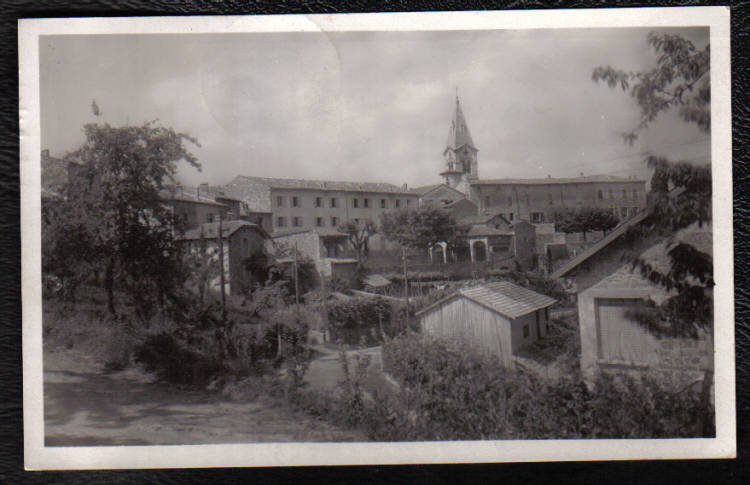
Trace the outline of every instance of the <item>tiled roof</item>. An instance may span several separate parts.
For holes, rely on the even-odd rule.
[[[551,279],[557,279],[565,275],[572,270],[588,259],[593,256],[623,235],[627,230],[643,221],[652,212],[647,209],[626,220],[601,239],[591,246],[583,251],[549,275]]]
[[[645,180],[635,179],[631,179],[609,175],[593,175],[589,176],[566,178],[550,178],[528,179],[483,179],[470,182],[473,185],[480,185],[515,184],[538,185],[551,184],[589,183],[616,182],[632,182],[645,183]]]
[[[450,296],[431,305],[416,314],[420,315],[456,297],[463,296],[491,310],[510,318],[514,319],[553,305],[556,301],[554,299],[508,281],[500,281],[462,289]]]
[[[454,188],[444,183],[422,186],[410,189],[410,193],[411,192],[424,196],[439,188],[443,188],[458,195],[463,198],[465,194]]]
[[[515,231],[509,230],[505,230],[497,229],[493,227],[487,225],[479,224],[474,224],[466,234],[467,237],[491,236],[506,235],[513,235]]]
[[[208,205],[225,207],[225,205],[217,202],[212,198],[201,195],[194,188],[188,187],[177,188],[171,187],[161,190],[161,197],[166,200],[174,200],[178,201],[199,203]]]
[[[274,231],[271,235],[272,238],[285,237],[293,235],[306,233],[311,232],[311,229],[303,228],[293,228],[291,229],[285,229]]]
[[[209,239],[218,237],[219,225],[218,221],[212,223],[205,223],[196,228],[186,231],[184,235],[177,236],[177,239],[184,240],[197,240],[202,238]],[[252,227],[261,233],[264,237],[268,237],[267,233],[261,227],[256,224],[239,220],[227,221],[222,223],[222,238],[227,238],[242,227]]]
[[[392,193],[414,195],[408,189],[388,183],[370,182],[321,181],[320,180],[298,179],[268,178],[239,175],[229,184],[240,186],[246,181],[264,184],[271,188],[282,189],[302,189],[325,190],[359,192]]]
[[[344,233],[340,232],[336,227],[317,227],[315,228],[293,228],[274,231],[271,236],[272,238],[285,237],[298,234],[307,233],[309,232],[317,234],[321,237],[349,237]]]
[[[463,218],[459,220],[460,223],[465,224],[484,224],[499,216],[508,224],[510,225],[510,222],[502,216],[503,212],[501,211],[494,211],[490,212],[486,212],[476,215],[468,216]]]
[[[433,185],[428,185],[410,188],[409,191],[417,194],[422,195],[427,193],[444,184],[431,184]]]
[[[363,284],[368,286],[375,287],[383,287],[392,284],[392,282],[383,276],[379,274],[371,274],[365,276],[362,280]]]
[[[462,295],[511,318],[516,318],[552,305],[557,301],[547,296],[507,281],[501,281],[473,287],[465,288],[459,291]]]
[[[678,243],[683,242],[694,246],[697,250],[711,255],[713,253],[712,242],[713,238],[710,223],[700,226],[694,224],[676,233],[673,237],[662,241],[640,254],[640,259],[647,263],[655,270],[663,274],[669,273],[671,266],[668,251]],[[625,263],[610,274],[586,290],[635,290],[647,288],[649,292],[649,298],[659,305],[667,298],[675,294],[660,285],[653,283],[643,276],[639,270],[633,267],[633,263]]]

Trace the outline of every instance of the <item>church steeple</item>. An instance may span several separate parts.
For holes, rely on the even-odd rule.
[[[441,174],[448,185],[462,191],[468,195],[469,183],[474,180],[478,179],[477,149],[474,144],[457,94],[454,114],[451,124],[447,144],[443,152],[445,163],[445,169]]]

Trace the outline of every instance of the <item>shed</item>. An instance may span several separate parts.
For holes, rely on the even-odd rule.
[[[514,367],[514,355],[520,350],[546,336],[549,317],[549,307],[555,303],[554,299],[508,281],[502,281],[464,288],[449,296],[430,305],[417,313],[423,333],[437,337],[462,340],[480,352],[495,356],[507,367]]]
[[[390,287],[393,284],[390,280],[379,274],[370,274],[363,277],[362,282],[365,287],[370,290],[378,291],[382,291],[386,288]]]
[[[666,373],[672,376],[677,388],[686,383],[701,379],[704,370],[712,368],[713,342],[711,332],[700,332],[697,338],[671,337],[656,334],[636,321],[633,315],[650,302],[660,304],[675,293],[643,276],[630,262],[620,262],[618,268],[578,293],[578,305],[581,345],[581,368],[585,379],[592,381],[599,371],[634,372],[648,371]],[[712,233],[710,224],[700,226],[696,224],[686,228],[640,253],[639,257],[655,270],[663,274],[670,272],[669,252],[677,243],[685,243],[708,255],[712,255]]]

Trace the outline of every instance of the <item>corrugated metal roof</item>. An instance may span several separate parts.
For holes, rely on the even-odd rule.
[[[508,281],[500,281],[461,289],[456,293],[425,308],[417,313],[417,316],[439,306],[452,299],[463,296],[491,310],[513,319],[526,315],[540,309],[548,307],[554,304],[556,300],[552,298]]]

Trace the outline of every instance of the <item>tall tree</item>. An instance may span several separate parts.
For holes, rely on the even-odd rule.
[[[620,87],[634,98],[641,110],[640,121],[632,131],[623,135],[625,141],[632,144],[640,131],[645,128],[661,114],[677,107],[681,117],[687,124],[695,124],[704,133],[710,133],[710,45],[699,51],[692,42],[678,35],[651,33],[647,36],[648,43],[658,55],[656,67],[643,72],[627,72],[606,66],[596,68],[592,74],[593,81],[606,81],[610,88]],[[648,318],[635,320],[653,329],[651,322],[658,321],[662,332],[665,327],[661,322],[668,322],[666,334],[683,336],[696,336],[696,327],[713,330],[713,268],[712,257],[689,244],[677,244],[669,250],[670,268],[666,273],[657,271],[641,258],[633,262],[650,280],[676,291],[677,295],[665,300]],[[653,210],[649,230],[671,232],[695,222],[701,224],[711,218],[711,167],[674,162],[648,155],[645,161],[654,171],[649,203]],[[710,392],[713,375],[712,369],[707,369],[703,378],[702,397],[703,412],[699,419],[704,432],[711,428]]]
[[[606,232],[617,226],[619,222],[618,218],[609,210],[601,208],[582,208],[577,210],[560,212],[554,214],[555,225],[557,230],[566,233],[582,233],[584,241],[586,240],[586,234],[595,231],[601,231]]]
[[[684,121],[697,125],[702,132],[709,133],[711,125],[710,114],[710,44],[700,50],[690,41],[678,35],[650,32],[647,38],[648,44],[658,56],[656,65],[651,69],[640,72],[627,71],[607,66],[600,66],[594,69],[592,77],[594,82],[604,81],[611,88],[619,87],[635,99],[641,111],[639,123],[632,130],[623,134],[624,139],[631,144],[637,139],[638,132],[646,128],[661,114],[673,108],[679,108],[680,115]]]
[[[369,251],[368,245],[370,237],[376,233],[377,229],[375,224],[372,220],[368,219],[363,221],[358,221],[350,220],[342,224],[337,227],[338,231],[347,235],[349,241],[356,253],[358,261],[357,265],[358,269],[362,267],[365,258]]]
[[[166,183],[173,182],[178,162],[182,160],[199,169],[198,161],[185,147],[186,140],[198,145],[195,139],[170,129],[147,123],[141,126],[113,127],[107,124],[94,123],[84,126],[86,140],[83,146],[65,157],[77,166],[67,188],[65,200],[61,202],[54,231],[67,240],[56,241],[62,252],[59,256],[103,270],[109,312],[116,314],[115,289],[123,290],[129,297],[140,317],[146,321],[157,303],[162,304],[179,284],[174,279],[180,277],[181,263],[173,241],[171,212],[161,199],[161,193]],[[74,253],[68,249],[72,246],[79,248]],[[94,102],[92,108],[99,111]]]
[[[461,228],[449,213],[440,208],[432,207],[426,207],[417,209],[403,209],[396,211],[386,212],[381,215],[381,224],[380,231],[390,240],[397,242],[406,248],[417,249],[425,249],[438,243],[454,241]]]

